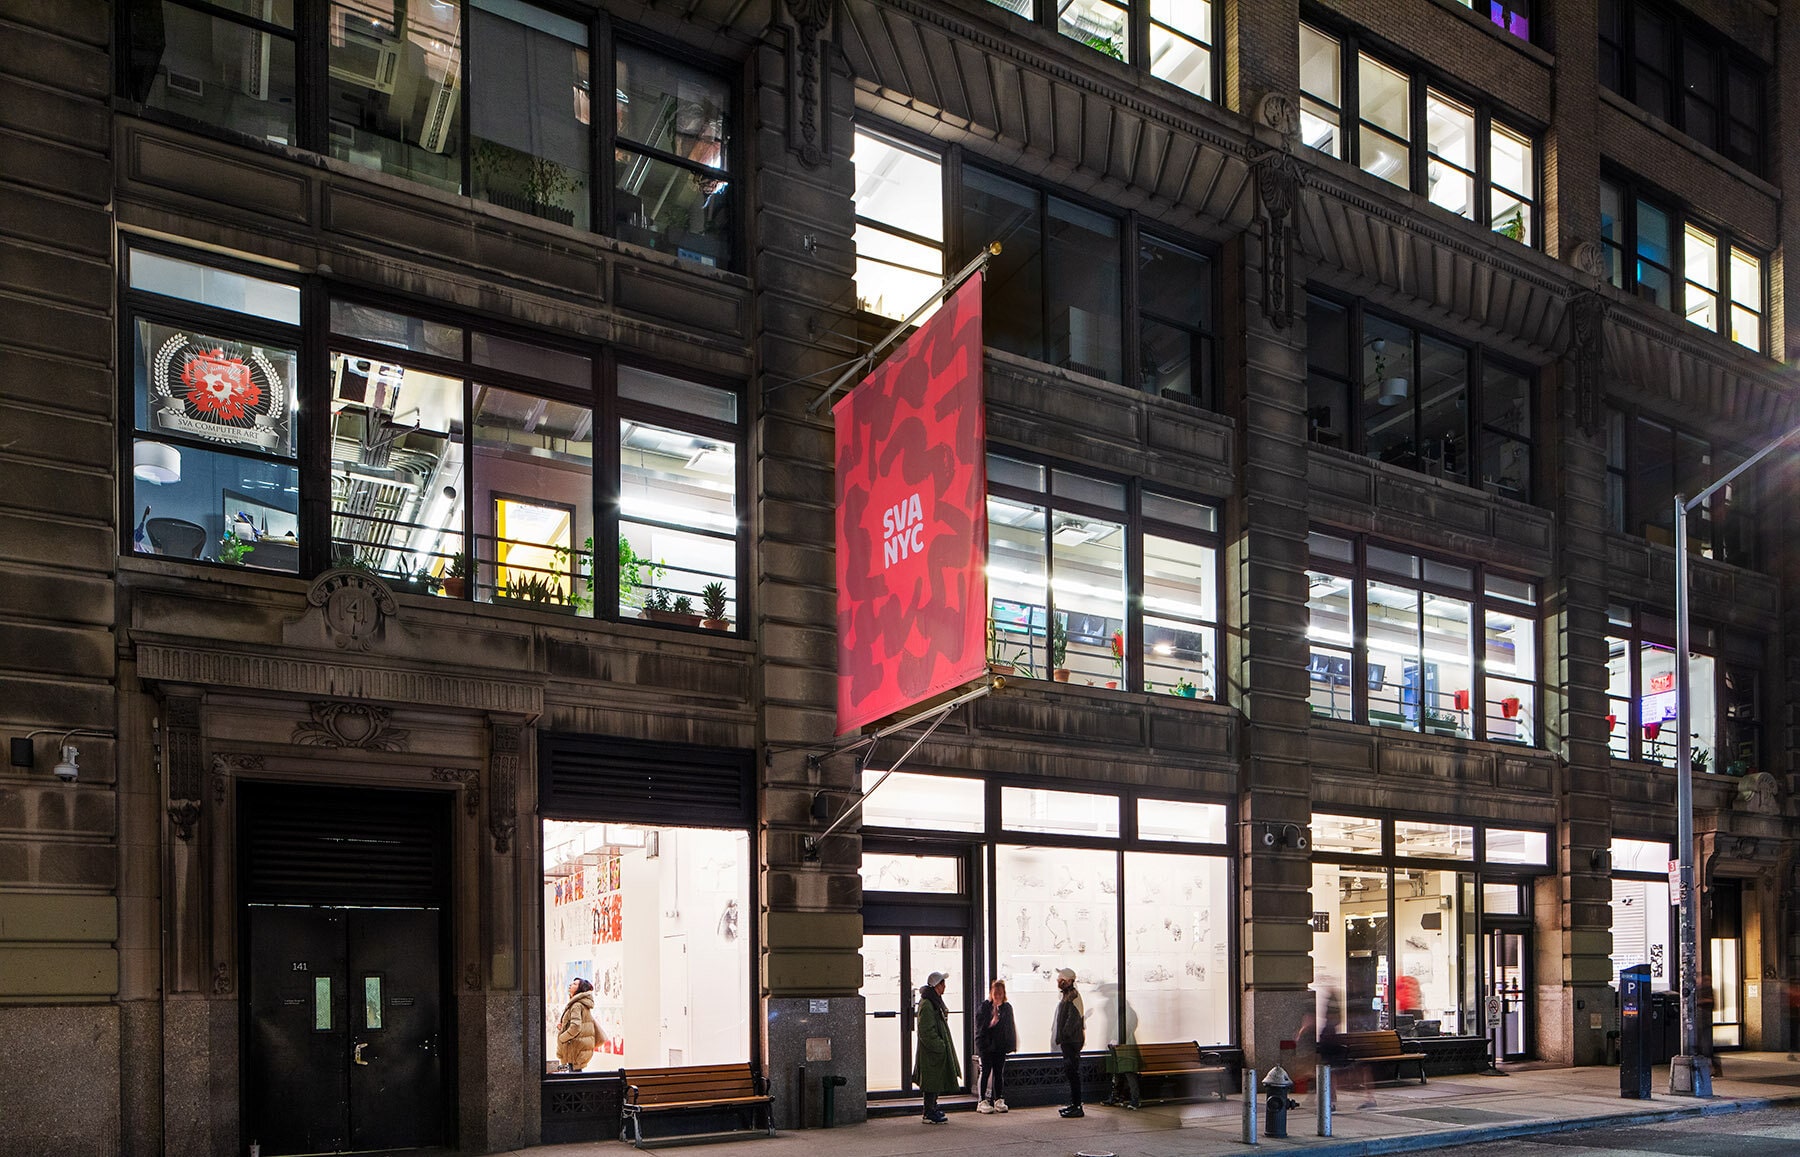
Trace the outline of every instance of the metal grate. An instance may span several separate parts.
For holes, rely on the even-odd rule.
[[[440,906],[449,900],[450,873],[447,857],[448,793],[366,790],[301,785],[245,783],[239,788],[239,843],[244,903],[410,906]]]
[[[540,776],[543,814],[557,818],[739,828],[749,828],[754,822],[753,756],[750,751],[619,740],[600,736],[546,733],[540,736]]]

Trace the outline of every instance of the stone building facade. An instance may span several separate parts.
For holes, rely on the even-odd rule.
[[[907,1094],[905,994],[942,962],[965,1023],[989,978],[1008,978],[1025,1027],[1014,1103],[1052,1098],[1036,1021],[1052,969],[1076,966],[1096,1007],[1088,1041],[1193,1039],[1265,1068],[1309,1014],[1575,1065],[1604,1062],[1617,966],[1643,958],[1673,980],[1665,866],[1674,832],[1672,493],[1695,490],[1798,420],[1784,297],[1796,73],[1780,66],[1800,15],[1772,4],[1505,3],[1494,21],[1454,0],[1198,0],[1183,6],[981,0],[108,3],[0,3],[0,638],[0,732],[26,743],[0,775],[0,1080],[10,1153],[264,1153],[435,1144],[484,1153],[616,1129],[619,1067],[751,1060],[770,1079],[782,1128],[819,1123],[821,1077],[841,1076],[840,1122]],[[939,279],[994,239],[986,315],[993,660],[1016,668],[1001,690],[955,713],[866,804],[858,793],[911,739],[836,751],[832,426],[814,400]],[[1717,1047],[1794,1048],[1786,987],[1800,977],[1792,735],[1800,629],[1781,456],[1693,519],[1698,845]],[[607,1042],[583,1075],[554,1071],[564,984],[593,979]],[[398,1065],[406,1032],[401,1105],[358,1084],[366,1060]],[[268,1097],[296,1064],[332,1078],[303,1097]],[[398,1104],[425,1132],[381,1133]]]

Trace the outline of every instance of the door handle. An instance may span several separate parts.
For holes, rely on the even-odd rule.
[[[366,1066],[370,1063],[363,1058],[363,1051],[367,1046],[366,1042],[357,1042],[354,1047],[353,1058],[353,1063],[357,1065]]]

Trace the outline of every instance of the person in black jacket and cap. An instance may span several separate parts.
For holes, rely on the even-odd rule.
[[[1083,1116],[1080,1070],[1080,1055],[1085,1043],[1085,1012],[1083,1003],[1075,984],[1077,978],[1074,969],[1063,967],[1056,972],[1060,996],[1053,1019],[1052,1042],[1061,1052],[1070,1089],[1070,1103],[1059,1111],[1059,1115],[1066,1118]]]
[[[1005,980],[996,979],[991,984],[989,998],[982,1001],[977,1009],[975,1042],[980,1061],[979,1092],[981,1099],[976,1111],[984,1114],[1009,1111],[1003,1096],[1003,1074],[1006,1056],[1017,1049],[1017,1036],[1012,1007],[1008,1001]]]

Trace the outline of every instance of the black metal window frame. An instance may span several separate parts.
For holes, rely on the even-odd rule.
[[[1659,415],[1611,402],[1606,405],[1608,516],[1610,530],[1668,545],[1673,545],[1673,500],[1677,489],[1695,494],[1742,459],[1743,451],[1729,448]],[[1688,513],[1689,549],[1694,555],[1753,570],[1760,564],[1762,549],[1758,518],[1762,490],[1755,472],[1749,472],[1714,494],[1707,504]],[[1647,493],[1646,469],[1663,466],[1670,472],[1670,485]],[[1684,478],[1683,468],[1695,454],[1700,456]]]
[[[987,494],[1019,504],[1042,507],[1046,513],[1043,543],[1045,570],[1046,625],[1058,621],[1055,594],[1054,514],[1063,513],[1123,524],[1127,543],[1123,562],[1125,573],[1124,655],[1119,674],[1123,690],[1144,689],[1144,539],[1147,534],[1204,547],[1214,551],[1214,569],[1206,578],[1215,595],[1215,619],[1193,621],[1195,626],[1213,631],[1213,653],[1207,671],[1213,701],[1221,700],[1225,631],[1223,587],[1224,569],[1223,535],[1220,531],[1179,525],[1143,515],[1143,498],[1149,494],[1208,507],[1218,520],[1223,518],[1223,507],[1218,499],[1188,494],[1141,480],[1075,466],[1025,449],[990,442],[988,454],[1019,461],[1043,469],[1046,487],[1039,491],[989,481]],[[1126,502],[1123,510],[1056,495],[1056,475],[1070,475],[1125,488]],[[1047,634],[1034,631],[1028,645],[1034,671],[1038,655],[1045,655],[1043,669],[1048,670]]]
[[[1358,454],[1366,454],[1365,426],[1368,415],[1364,401],[1363,352],[1370,338],[1366,336],[1365,318],[1374,317],[1412,332],[1411,365],[1419,366],[1419,338],[1425,337],[1462,348],[1467,352],[1468,396],[1465,421],[1469,463],[1467,477],[1449,481],[1498,494],[1500,489],[1476,478],[1492,439],[1524,444],[1529,458],[1522,472],[1522,493],[1507,496],[1528,503],[1533,500],[1539,421],[1534,412],[1528,431],[1518,435],[1487,424],[1484,390],[1488,365],[1525,377],[1533,411],[1537,410],[1537,372],[1526,363],[1513,361],[1479,343],[1472,343],[1420,325],[1401,316],[1367,306],[1363,300],[1313,288],[1307,291],[1308,305],[1314,298],[1331,308],[1345,311],[1349,348],[1344,352],[1344,364],[1352,368],[1354,376],[1346,376],[1318,363],[1311,354],[1316,347],[1309,338],[1308,375],[1342,388],[1349,400],[1343,427],[1336,426],[1336,415],[1319,415],[1320,405],[1308,407],[1308,440],[1330,444],[1324,434],[1337,429],[1344,433],[1342,448]],[[1405,400],[1413,415],[1413,445],[1419,445],[1425,391],[1415,387]]]
[[[1612,236],[1607,235],[1603,218],[1600,240],[1607,279],[1616,287],[1661,309],[1639,275],[1638,264],[1648,264],[1667,275],[1670,287],[1669,311],[1686,320],[1688,286],[1697,285],[1686,266],[1686,233],[1689,225],[1710,236],[1716,245],[1717,262],[1714,303],[1719,316],[1719,327],[1713,330],[1692,321],[1688,322],[1741,346],[1730,334],[1730,313],[1736,303],[1731,289],[1731,258],[1734,253],[1754,260],[1758,268],[1760,310],[1753,310],[1758,320],[1756,345],[1743,347],[1762,354],[1768,351],[1770,326],[1769,305],[1770,261],[1764,250],[1693,212],[1681,202],[1634,177],[1609,167],[1602,172],[1601,191],[1611,190],[1619,209]],[[1639,232],[1640,205],[1664,214],[1669,223],[1668,265],[1643,252]]]
[[[1681,9],[1640,0],[1600,0],[1597,69],[1601,85],[1755,175],[1762,176],[1766,159],[1766,68],[1701,19]],[[1660,54],[1651,44],[1652,29],[1659,23],[1662,29]],[[1709,114],[1714,122],[1710,131],[1704,122]]]
[[[612,234],[616,148],[686,170],[699,179],[724,179],[736,193],[742,189],[742,110],[747,107],[742,77],[725,62],[693,48],[617,22],[603,12],[557,0],[525,0],[528,5],[588,28],[589,93],[616,92],[616,46],[622,42],[724,80],[733,104],[726,114],[727,167],[717,171],[660,149],[617,138],[617,116],[601,113],[598,100],[590,102],[588,187],[591,232]],[[328,154],[329,28],[331,0],[294,0],[295,22],[291,29],[208,0],[160,0],[250,32],[280,38],[294,45],[297,148],[320,155]],[[466,147],[470,131],[471,57],[468,47],[470,0],[448,0],[460,8],[459,26],[465,35],[459,52],[458,111],[461,195],[473,197],[472,149]],[[140,75],[129,48],[134,42],[134,5],[118,4],[115,11],[117,42],[127,48],[116,54],[118,92],[126,94],[148,93],[149,79]],[[139,101],[137,115],[262,149],[286,152],[269,142],[200,120],[143,106]],[[736,268],[742,261],[746,199],[738,194],[731,209],[732,244],[725,268]],[[614,109],[616,97],[609,97],[605,109]]]
[[[1690,623],[1690,653],[1713,660],[1714,748],[1702,756],[1697,743],[1695,770],[1741,774],[1759,768],[1764,746],[1762,735],[1764,710],[1762,659],[1757,641],[1736,631],[1702,623]],[[1609,607],[1608,638],[1623,641],[1629,654],[1629,700],[1608,692],[1609,742],[1620,726],[1625,728],[1627,760],[1662,763],[1646,754],[1648,746],[1637,712],[1648,690],[1643,684],[1642,653],[1646,647],[1675,651],[1675,623],[1668,615],[1631,604]],[[1733,696],[1734,683],[1741,679],[1749,684],[1749,696]]]
[[[902,902],[923,910],[950,905],[972,904],[985,942],[977,948],[977,958],[990,976],[998,976],[999,916],[995,900],[997,855],[999,846],[1104,850],[1116,852],[1115,878],[1123,892],[1125,855],[1133,852],[1200,856],[1224,862],[1232,911],[1224,922],[1231,935],[1229,991],[1237,991],[1239,971],[1237,903],[1239,870],[1233,841],[1237,823],[1237,803],[1227,796],[1153,787],[1123,787],[1117,783],[992,775],[983,778],[984,830],[963,832],[865,826],[861,834],[871,850],[920,854],[972,856],[979,880],[965,880],[958,895],[905,897]],[[1088,836],[1022,831],[1004,826],[1001,794],[1005,787],[1099,795],[1119,800],[1121,832],[1116,836]],[[1212,804],[1224,808],[1226,839],[1220,844],[1143,837],[1138,833],[1138,800]],[[1122,990],[1130,988],[1126,970],[1125,903],[1115,904],[1117,924],[1114,945]],[[1228,1003],[1228,1040],[1201,1044],[1236,1047],[1241,1037],[1241,1013],[1235,1001]],[[1126,1008],[1123,991],[1117,1007]],[[941,774],[954,775],[953,769],[943,769]],[[892,894],[881,894],[884,905]]]
[[[1432,155],[1427,112],[1428,99],[1434,95],[1471,111],[1475,126],[1473,171],[1451,166],[1474,177],[1475,214],[1472,218],[1439,210],[1456,219],[1468,220],[1533,248],[1541,245],[1543,210],[1543,156],[1541,127],[1481,94],[1394,49],[1391,45],[1308,4],[1303,10],[1302,25],[1337,44],[1339,101],[1334,107],[1324,95],[1301,91],[1302,99],[1337,113],[1339,157],[1362,169],[1362,129],[1367,129],[1407,149],[1406,181],[1388,181],[1428,198]],[[1405,140],[1363,118],[1360,106],[1360,62],[1363,58],[1407,77],[1409,136]],[[1530,144],[1533,196],[1527,198],[1496,184],[1492,170],[1492,144],[1495,125]],[[1528,223],[1516,238],[1493,215],[1494,190],[1501,189],[1529,206]]]
[[[1445,556],[1327,526],[1314,526],[1312,535],[1350,543],[1353,561],[1346,562],[1311,551],[1306,570],[1348,581],[1351,644],[1347,645],[1310,640],[1308,648],[1349,658],[1350,722],[1369,725],[1369,670],[1368,585],[1371,581],[1428,595],[1435,594],[1467,602],[1470,608],[1469,638],[1471,723],[1469,738],[1516,747],[1544,747],[1545,653],[1542,636],[1544,609],[1543,580],[1516,574],[1472,560]],[[1503,681],[1529,685],[1534,697],[1532,716],[1533,734],[1528,740],[1492,737],[1486,734],[1487,675],[1484,643],[1488,610],[1526,620],[1532,624],[1535,667],[1529,678],[1516,678]],[[1371,548],[1417,557],[1422,576],[1408,577],[1371,567],[1367,559]],[[1432,562],[1469,571],[1472,577],[1467,588],[1430,580],[1424,573]],[[1515,601],[1487,591],[1489,577],[1530,585],[1532,602]],[[1419,702],[1417,727],[1381,726],[1413,735],[1427,730],[1427,703]],[[1314,720],[1333,718],[1314,707]]]
[[[1460,816],[1402,810],[1371,811],[1352,806],[1340,807],[1314,800],[1313,813],[1337,817],[1367,820],[1381,824],[1382,844],[1379,853],[1351,853],[1320,848],[1314,831],[1311,858],[1317,862],[1353,864],[1363,866],[1389,865],[1418,868],[1451,867],[1472,872],[1488,871],[1495,875],[1518,876],[1555,872],[1555,829],[1545,825],[1526,822],[1494,821]],[[1470,859],[1400,856],[1396,853],[1396,821],[1466,826],[1473,829],[1472,853]],[[1503,861],[1489,861],[1486,854],[1487,832],[1491,829],[1531,832],[1546,835],[1546,864],[1521,864]]]
[[[1115,206],[1014,173],[968,160],[961,146],[944,144],[886,121],[860,124],[858,129],[939,161],[945,222],[946,269],[959,268],[990,242],[1001,238],[964,236],[961,196],[964,166],[1030,191],[1037,199],[1036,223],[1041,237],[1047,236],[1045,219],[1051,198],[1059,199],[1085,211],[1099,214],[1119,222],[1121,287],[1121,386],[1143,390],[1128,383],[1142,382],[1145,367],[1140,349],[1140,319],[1178,327],[1189,333],[1199,359],[1193,363],[1192,395],[1162,392],[1160,396],[1209,410],[1219,409],[1221,253],[1220,246],[1160,226],[1129,210],[1121,213]],[[1143,243],[1162,245],[1190,254],[1206,263],[1211,317],[1171,319],[1140,311],[1137,270]],[[1048,335],[1054,304],[1047,289],[1040,298],[1039,330]]]
[[[1220,96],[1224,76],[1221,17],[1224,4],[1215,0],[1200,0],[1210,7],[1209,22],[1212,31],[1212,41],[1201,40],[1153,18],[1151,0],[1109,0],[1111,6],[1127,9],[1127,43],[1102,45],[1064,30],[1060,18],[1068,0],[990,0],[995,6],[1043,27],[1069,41],[1124,63],[1179,92],[1213,103],[1222,103]],[[1197,93],[1193,89],[1154,76],[1149,68],[1151,25],[1162,27],[1171,35],[1202,47],[1209,52],[1210,94]]]
[[[119,252],[121,323],[119,327],[120,402],[119,447],[122,462],[132,462],[134,440],[143,439],[299,469],[298,577],[309,578],[335,565],[331,492],[330,368],[332,352],[366,356],[464,380],[463,431],[473,431],[473,380],[541,398],[590,408],[595,432],[592,477],[596,548],[590,561],[595,621],[628,618],[608,594],[618,590],[619,561],[613,548],[618,539],[621,452],[616,435],[621,417],[664,423],[735,446],[736,469],[733,478],[739,512],[734,553],[739,611],[730,630],[742,633],[747,601],[748,543],[742,511],[748,484],[747,398],[741,383],[555,334],[544,333],[312,276],[303,277],[133,234],[121,238]],[[134,324],[138,319],[199,329],[211,336],[275,343],[298,351],[295,391],[301,402],[293,457],[136,427]],[[287,325],[130,287],[128,270],[132,251],[156,254],[299,288],[300,324]],[[330,304],[334,301],[369,306],[460,328],[463,357],[454,359],[331,333]],[[622,364],[737,393],[739,416],[734,424],[619,397],[617,371]],[[471,346],[478,333],[586,357],[593,366],[593,385],[586,391],[474,362]],[[121,509],[134,509],[133,475],[121,470]],[[472,515],[465,501],[461,527],[449,528],[467,544],[474,541]],[[243,568],[205,558],[182,563],[240,573]],[[130,522],[121,526],[121,553],[135,554]],[[702,629],[673,623],[673,629]]]

